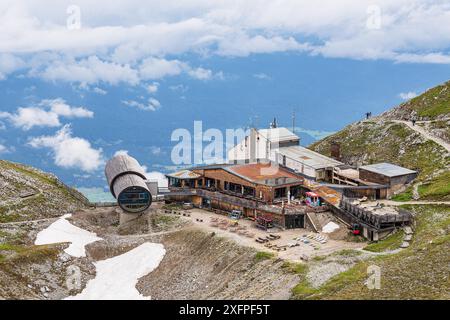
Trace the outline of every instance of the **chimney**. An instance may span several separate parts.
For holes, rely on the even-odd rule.
[[[332,141],[330,145],[330,149],[331,157],[335,159],[336,160],[341,161],[341,156],[340,143],[336,142],[337,141]]]

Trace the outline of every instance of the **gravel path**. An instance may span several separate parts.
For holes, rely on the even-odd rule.
[[[449,153],[450,151],[450,144],[446,142],[442,139],[435,136],[430,133],[422,127],[417,125],[413,125],[410,121],[398,120],[392,120],[397,123],[401,123],[407,126],[411,129],[419,133],[428,139],[433,141],[445,148]],[[415,123],[418,124],[418,122]]]

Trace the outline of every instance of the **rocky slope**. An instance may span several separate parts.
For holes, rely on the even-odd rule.
[[[404,208],[414,213],[416,219],[415,226],[415,232],[410,247],[395,253],[385,252],[377,252],[367,259],[363,259],[352,266],[347,270],[334,276],[318,287],[314,286],[309,275],[293,289],[293,298],[298,299],[395,299],[401,300],[408,299],[450,299],[450,283],[448,279],[450,254],[450,206],[441,206],[431,205],[423,206],[411,205]],[[379,289],[369,289],[366,284],[370,274],[367,269],[371,266],[379,267],[381,272]],[[345,252],[346,255],[362,255],[361,251]],[[327,264],[330,257],[328,257],[318,263],[322,266]],[[314,262],[308,266],[308,275],[314,268]],[[380,245],[391,240],[387,239],[377,243]]]
[[[287,299],[291,296],[290,290],[299,281],[297,275],[286,271],[283,267],[284,261],[275,259],[270,255],[258,252],[251,248],[241,246],[229,240],[194,229],[185,229],[163,237],[162,242],[167,250],[166,256],[156,270],[140,280],[137,287],[144,295],[148,295],[155,299]]]
[[[431,136],[436,136],[447,142],[450,135],[449,123],[450,111],[450,82],[447,82],[377,117],[352,124],[340,131],[311,145],[310,148],[318,152],[330,156],[330,143],[335,142],[340,143],[342,162],[356,166],[380,162],[390,162],[419,171],[419,176],[399,199],[410,200],[414,196],[424,200],[450,200],[450,158],[448,150],[443,146],[411,128],[405,123],[398,120],[409,119],[413,116],[423,120],[415,124],[426,129]]]
[[[2,160],[0,160],[0,223],[39,219],[60,216],[66,213],[88,206],[88,200],[81,194],[75,190],[65,185],[54,176],[31,167]]]

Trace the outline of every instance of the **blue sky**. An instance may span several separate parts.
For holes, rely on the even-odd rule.
[[[280,124],[291,127],[291,113],[296,111],[298,131],[304,145],[362,118],[367,110],[378,114],[427,89],[448,80],[450,73],[450,6],[444,1],[379,1],[377,6],[365,1],[327,1],[320,9],[304,1],[262,1],[224,2],[187,1],[181,6],[171,1],[157,2],[119,1],[113,4],[101,1],[95,4],[80,0],[75,7],[63,1],[53,6],[38,5],[31,1],[4,1],[0,6],[0,28],[5,31],[0,36],[0,158],[26,163],[54,173],[73,186],[104,187],[103,162],[120,150],[126,150],[144,164],[151,175],[173,169],[169,154],[175,143],[170,141],[171,132],[178,128],[192,129],[194,120],[202,120],[204,128],[244,128],[252,125],[264,128],[276,116]]]

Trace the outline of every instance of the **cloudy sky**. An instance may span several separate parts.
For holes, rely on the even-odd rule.
[[[119,150],[126,150],[147,166],[149,172],[170,170],[171,132],[177,128],[192,128],[193,120],[203,120],[205,126],[219,129],[266,125],[276,115],[284,125],[290,125],[290,115],[295,110],[298,118],[297,124],[305,145],[358,119],[367,111],[379,113],[448,79],[450,74],[450,3],[446,1],[407,0],[385,1],[345,0],[324,0],[318,5],[308,0],[257,0],[117,1],[55,1],[2,0],[0,4],[0,74],[0,157],[30,164],[55,172],[72,185],[103,185],[102,167],[105,160]]]

